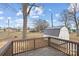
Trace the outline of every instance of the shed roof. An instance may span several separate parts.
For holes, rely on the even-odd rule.
[[[54,36],[59,37],[60,29],[61,28],[46,28],[44,31],[44,35]]]

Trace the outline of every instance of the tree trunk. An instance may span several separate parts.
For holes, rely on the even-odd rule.
[[[78,29],[78,24],[76,19],[75,21],[76,26],[76,30],[77,36],[79,36]]]
[[[23,39],[26,39],[27,35],[26,37],[27,31],[27,15],[28,17],[27,9],[29,4],[28,3],[24,3],[22,4],[23,8],[23,12],[22,10],[23,14]]]
[[[67,18],[67,14],[65,17],[65,27],[67,27],[68,29]]]
[[[79,36],[78,31],[78,25],[76,17],[76,13],[77,3],[76,6],[74,8],[74,19],[76,27],[76,31],[78,37]]]

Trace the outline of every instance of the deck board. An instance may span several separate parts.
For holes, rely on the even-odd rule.
[[[19,54],[17,55],[20,56],[68,56],[62,52],[59,51],[53,48],[49,47],[45,47],[43,48],[42,48],[34,50],[27,52]]]

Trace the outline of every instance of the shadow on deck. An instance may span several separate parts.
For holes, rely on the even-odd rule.
[[[62,52],[59,51],[53,48],[49,47],[43,47],[45,48],[41,48],[27,52],[18,54],[18,56],[68,56]]]

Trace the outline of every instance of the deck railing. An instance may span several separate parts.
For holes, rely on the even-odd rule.
[[[13,55],[17,55],[21,53],[26,52],[40,48],[44,47],[48,45],[47,42],[47,40],[44,40],[48,38],[42,38],[44,37],[40,38],[37,38],[24,40],[19,40],[13,41]]]
[[[0,55],[3,56],[8,56],[17,55],[21,53],[26,52],[40,48],[45,47],[47,46],[52,47],[62,52],[63,52],[68,55],[75,56],[79,56],[79,43],[77,42],[72,42],[74,41],[60,39],[56,37],[42,37],[40,38],[35,38],[24,40],[17,40],[9,42],[8,41],[8,45],[7,43],[1,50],[0,48]]]
[[[75,42],[68,40],[60,39],[56,37],[50,37],[48,41],[49,41],[48,44],[49,42],[49,46],[54,48],[65,53],[65,54],[73,56],[79,56],[79,42]]]
[[[6,48],[3,50],[3,52],[0,52],[0,55],[3,56],[5,55],[5,56],[12,56],[12,55],[17,55],[24,52],[28,52],[29,51],[48,46],[48,41],[46,39],[48,38],[43,38],[42,36],[41,38],[26,39],[26,40],[15,40],[16,41],[8,42],[8,44],[5,45],[4,47]],[[1,50],[3,49],[3,48]],[[6,46],[6,47],[5,46]]]

